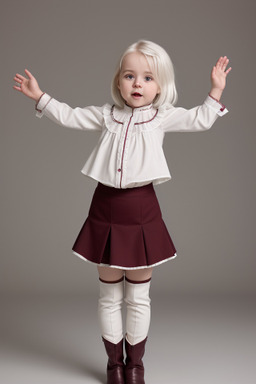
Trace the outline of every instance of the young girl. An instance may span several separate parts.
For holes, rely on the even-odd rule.
[[[37,117],[46,116],[58,124],[75,129],[100,131],[100,138],[82,170],[82,173],[98,181],[92,200],[88,216],[73,246],[73,252],[82,259],[93,263],[98,266],[100,290],[98,311],[102,337],[108,357],[107,376],[107,384],[144,384],[144,369],[142,361],[150,323],[150,302],[149,291],[153,267],[176,257],[176,251],[162,218],[160,209],[153,186],[171,179],[162,146],[165,132],[181,131],[185,132],[202,131],[209,129],[218,117],[228,113],[227,109],[219,101],[226,84],[226,77],[232,68],[226,69],[229,61],[227,57],[220,57],[211,73],[211,90],[202,105],[188,110],[174,107],[177,98],[172,61],[164,49],[153,42],[141,40],[130,46],[124,53],[117,67],[112,83],[113,106],[106,104],[101,107],[72,108],[58,101],[40,89],[36,79],[29,71],[25,70],[27,78],[19,74],[14,77],[16,84],[13,88],[36,101]],[[122,304],[124,300],[127,306],[126,328],[123,332],[122,319]],[[123,339],[125,344],[126,358],[124,364],[123,349]]]

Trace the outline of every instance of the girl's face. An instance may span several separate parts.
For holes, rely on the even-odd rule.
[[[121,69],[118,81],[118,87],[122,96],[126,103],[128,105],[133,108],[136,108],[151,104],[155,98],[160,92],[160,88],[155,80],[151,71],[148,63],[145,57],[142,53],[138,52],[133,52],[126,55],[123,60]]]

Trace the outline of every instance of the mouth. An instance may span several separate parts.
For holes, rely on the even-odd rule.
[[[132,92],[132,96],[138,98],[142,97],[142,94],[138,92],[134,92],[133,94]]]

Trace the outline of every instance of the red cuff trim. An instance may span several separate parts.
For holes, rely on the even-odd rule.
[[[42,110],[39,110],[37,107],[42,97],[45,93],[44,91],[38,100],[35,106],[35,109],[39,112],[40,112],[41,114]]]
[[[220,110],[222,112],[225,110],[226,106],[220,102],[220,101],[215,98],[209,93],[208,95],[214,100],[219,103],[222,107]]]

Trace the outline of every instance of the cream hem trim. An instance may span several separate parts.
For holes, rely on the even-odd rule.
[[[98,264],[94,262],[88,260],[83,256],[73,251],[73,254],[77,256],[83,260],[89,263],[99,266],[103,266],[107,267],[120,269],[125,270],[129,270],[144,269],[153,267],[157,266],[161,264],[177,257],[177,253],[176,253],[171,257],[163,260],[157,263],[150,265],[146,266],[132,267],[124,267],[112,265],[104,264],[102,263]]]

